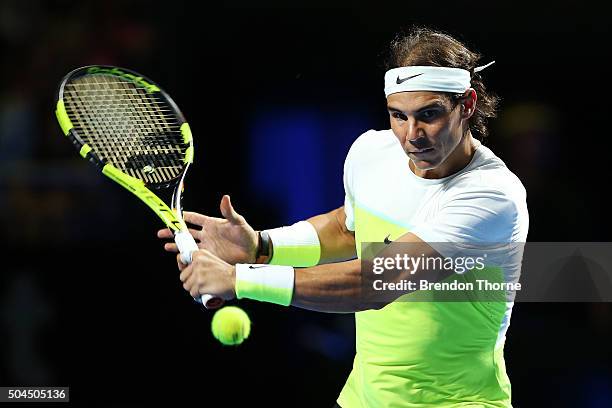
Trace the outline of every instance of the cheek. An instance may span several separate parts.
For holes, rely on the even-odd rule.
[[[390,126],[391,124],[391,129],[393,132],[395,136],[401,144],[403,144],[405,140],[406,136],[405,132],[402,130],[401,126],[397,125],[392,119]]]
[[[452,126],[448,122],[441,126],[437,127],[434,132],[432,128],[432,139],[436,140],[439,143],[443,145],[448,145],[453,143],[454,137],[452,130]]]

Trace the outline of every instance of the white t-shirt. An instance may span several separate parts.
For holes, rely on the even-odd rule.
[[[370,130],[359,137],[350,148],[344,167],[345,208],[347,229],[354,231],[354,205],[372,210],[405,226],[422,240],[428,242],[460,242],[481,243],[504,242],[526,242],[529,223],[525,190],[521,182],[491,150],[476,140],[477,149],[471,161],[465,168],[451,176],[439,179],[426,179],[416,176],[409,167],[409,158],[391,130],[376,131]]]
[[[375,406],[401,407],[426,406],[465,406],[466,402],[476,404],[471,406],[510,407],[510,383],[505,371],[503,347],[512,309],[512,301],[499,302],[393,302],[378,310],[368,310],[356,313],[356,354],[352,371],[337,402],[344,408]],[[409,167],[409,158],[391,130],[376,131],[370,130],[359,137],[352,146],[345,161],[344,172],[346,227],[355,233],[357,255],[361,258],[361,242],[381,242],[388,236],[392,241],[409,231],[430,244],[443,256],[453,256],[440,250],[432,243],[465,243],[468,248],[473,244],[518,243],[527,241],[528,217],[525,190],[521,182],[491,150],[476,141],[477,148],[471,162],[456,174],[440,179],[426,179],[416,176]],[[502,265],[503,274],[520,274],[520,261],[507,267]]]

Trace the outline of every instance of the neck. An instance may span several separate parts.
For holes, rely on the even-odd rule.
[[[476,143],[469,130],[468,130],[454,150],[451,153],[440,165],[433,169],[428,169],[422,170],[414,166],[414,163],[410,162],[410,167],[417,176],[428,179],[435,179],[447,177],[460,171],[468,165],[472,159],[477,147]]]

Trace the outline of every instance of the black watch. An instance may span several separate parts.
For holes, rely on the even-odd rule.
[[[269,234],[265,231],[259,231],[258,234],[258,245],[256,257],[258,258],[262,256],[266,256],[265,257],[269,256],[270,248],[270,241]]]

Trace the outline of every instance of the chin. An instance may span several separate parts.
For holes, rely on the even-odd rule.
[[[412,160],[416,168],[422,171],[431,170],[432,170],[438,167],[438,163],[433,163],[429,161],[425,161],[421,160],[418,161]]]
[[[436,160],[416,160],[413,158],[410,159],[419,170],[432,170],[438,167],[440,163]]]

